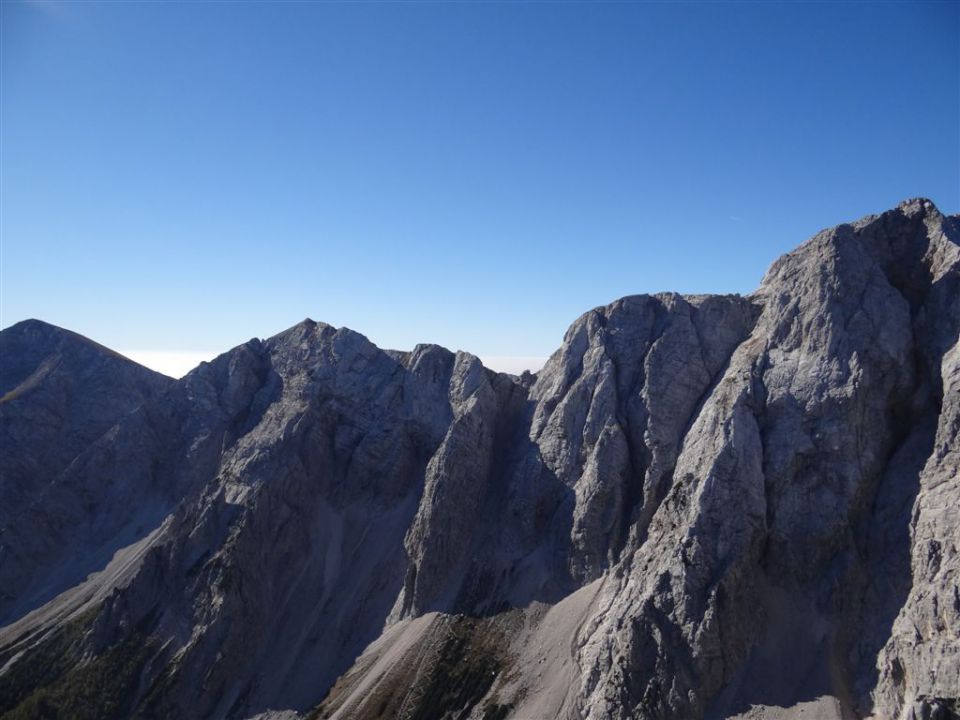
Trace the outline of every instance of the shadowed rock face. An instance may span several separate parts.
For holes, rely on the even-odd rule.
[[[75,457],[129,412],[166,389],[174,382],[76,334],[36,320],[27,320],[10,327],[0,335],[0,429],[4,450],[0,463],[1,484],[0,521],[6,521],[34,497],[41,486],[52,481]]]
[[[54,494],[59,478],[79,455],[136,408],[166,391],[174,382],[74,333],[33,319],[16,324],[0,333],[0,523],[3,532],[0,541],[0,624],[69,587],[69,583],[42,589],[39,595],[27,597],[36,569],[31,547],[50,543],[48,523],[52,521],[47,498]],[[17,523],[28,517],[24,525],[29,537],[13,539]],[[15,544],[16,553],[7,549]]]
[[[912,200],[887,213],[822,232],[774,264],[753,296],[633,296],[584,314],[537,377],[493,374],[471,355],[422,345],[407,353],[379,350],[356,332],[307,321],[265,341],[252,340],[172,383],[123,361],[125,383],[110,382],[115,357],[85,340],[56,331],[95,353],[76,366],[68,393],[42,366],[51,342],[19,325],[0,333],[3,437],[19,432],[30,444],[4,453],[3,496],[24,498],[1,518],[0,569],[6,626],[0,630],[0,713],[73,717],[334,717],[613,718],[790,717],[809,710],[822,717],[952,717],[960,690],[959,438],[960,426],[960,232],[926,200]],[[23,469],[14,487],[7,475],[15,460]],[[49,406],[71,422],[47,423]]]

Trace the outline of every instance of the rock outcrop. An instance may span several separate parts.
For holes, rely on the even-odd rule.
[[[802,717],[950,718],[960,713],[960,480],[960,228],[926,200],[911,200],[884,214],[822,232],[775,263],[752,296],[633,296],[585,313],[540,373],[518,377],[491,372],[470,354],[423,345],[410,352],[383,351],[353,331],[306,321],[270,339],[250,341],[173,383],[134,368],[117,384],[101,359],[81,363],[70,397],[37,368],[45,351],[17,326],[0,334],[4,444],[0,494],[19,499],[1,518],[0,571],[6,626],[0,629],[0,712],[13,717],[667,718]],[[61,442],[42,418],[55,403],[71,408]],[[98,387],[116,391],[105,405]]]

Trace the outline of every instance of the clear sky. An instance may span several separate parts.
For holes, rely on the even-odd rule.
[[[823,227],[889,208],[908,196],[929,196],[945,213],[960,211],[960,3],[740,3],[271,3],[3,2],[0,84],[1,327],[32,316],[75,330],[113,348],[134,353],[209,353],[277,332],[307,316],[361,331],[381,346],[400,348],[431,341],[484,356],[545,357],[557,347],[568,324],[583,311],[626,294],[646,292],[751,292],[773,259]]]

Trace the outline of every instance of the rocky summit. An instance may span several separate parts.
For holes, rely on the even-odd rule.
[[[173,382],[77,335],[33,320],[0,332],[0,716],[4,718],[543,719],[818,719],[946,720],[960,716],[960,224],[920,198],[885,213],[821,232],[774,263],[752,296],[637,295],[588,312],[575,321],[542,371],[517,377],[493,372],[470,354],[425,344],[406,352],[379,349],[357,332],[307,320],[277,335],[241,345]]]

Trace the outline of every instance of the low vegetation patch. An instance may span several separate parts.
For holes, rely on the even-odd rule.
[[[138,631],[96,657],[85,660],[82,656],[82,641],[86,625],[91,618],[89,614],[72,622],[52,637],[31,650],[11,667],[9,672],[0,678],[0,719],[5,720],[119,720],[130,716],[139,691],[140,679],[144,665],[155,649],[154,642]]]

